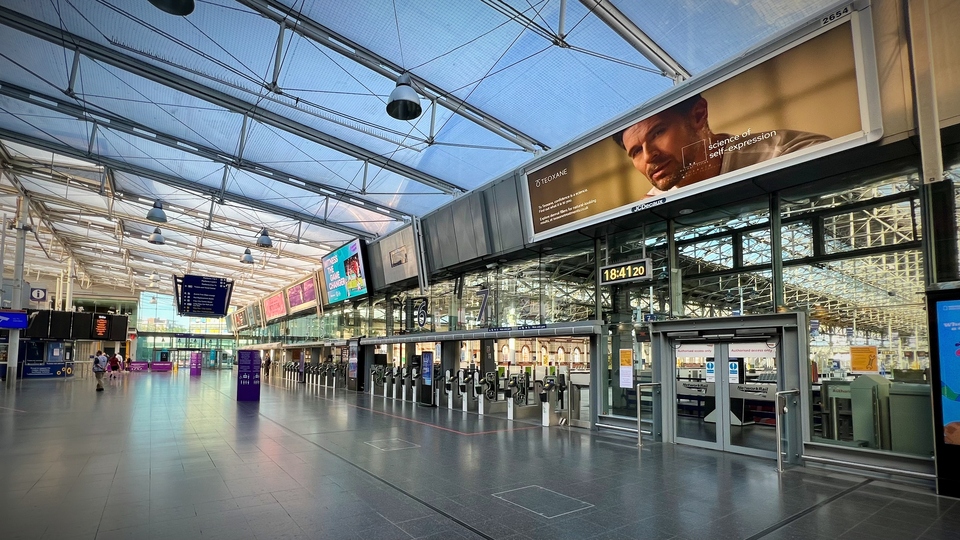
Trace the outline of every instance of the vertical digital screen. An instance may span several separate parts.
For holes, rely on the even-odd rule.
[[[91,335],[92,339],[107,340],[110,335],[110,317],[105,314],[93,314],[93,323]]]
[[[363,243],[358,239],[350,242],[322,258],[322,273],[328,302],[332,304],[364,295],[368,292],[367,288],[365,268],[362,250]]]
[[[50,320],[50,330],[49,337],[56,339],[71,339],[71,326],[74,313],[67,311],[51,311]]]
[[[110,330],[108,338],[111,341],[122,342],[127,340],[127,331],[128,317],[124,315],[111,315],[109,326]]]
[[[937,336],[941,386],[942,422],[942,431],[945,444],[960,445],[960,300],[936,301]]]
[[[71,338],[75,340],[87,340],[92,339],[93,313],[74,312],[73,315],[73,322],[71,330]]]

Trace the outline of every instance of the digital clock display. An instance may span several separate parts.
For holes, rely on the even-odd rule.
[[[642,259],[640,260],[610,265],[600,268],[600,284],[604,285],[651,279],[650,273],[651,259]]]

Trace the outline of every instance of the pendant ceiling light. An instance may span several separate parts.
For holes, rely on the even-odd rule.
[[[386,107],[387,114],[393,118],[400,120],[412,120],[418,118],[422,112],[419,96],[412,86],[411,79],[409,75],[405,73],[398,78],[396,87],[390,94]]]
[[[180,16],[185,16],[190,14],[194,11],[195,5],[194,0],[149,0],[150,3],[159,9],[170,14]]]
[[[268,248],[272,247],[272,241],[269,236],[267,228],[262,228],[256,241],[256,246],[263,248]]]
[[[153,232],[148,238],[148,242],[152,244],[161,245],[165,245],[165,240],[161,233],[161,230],[157,227]]]
[[[246,264],[252,264],[255,262],[250,249],[246,247],[243,254],[240,259],[240,262]]]
[[[160,223],[164,223],[167,222],[167,218],[163,209],[162,204],[159,200],[154,202],[153,206],[148,212],[146,218],[147,220]]]

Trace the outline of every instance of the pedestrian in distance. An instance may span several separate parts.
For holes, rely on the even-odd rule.
[[[99,357],[95,357],[93,361],[92,372],[93,372],[97,382],[96,389],[97,392],[103,391],[104,389],[102,382],[105,369],[103,364],[101,362]]]

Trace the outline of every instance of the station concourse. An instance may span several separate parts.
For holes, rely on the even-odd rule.
[[[648,444],[638,449],[634,440],[573,429],[560,429],[414,406],[345,391],[312,390],[303,385],[272,382],[264,388],[260,405],[235,401],[233,376],[227,371],[194,378],[181,374],[130,373],[97,396],[90,378],[27,384],[15,395],[6,394],[0,408],[0,448],[4,457],[0,518],[6,539],[230,538],[235,540],[289,538],[567,538],[571,539],[682,538],[802,538],[953,539],[960,530],[960,506],[955,499],[938,497],[928,488],[849,473],[798,468],[779,475],[768,460],[668,444]]]
[[[479,0],[468,2],[289,0],[0,0],[0,538],[76,539],[147,538],[892,538],[960,538],[960,40],[960,0],[759,1]]]

